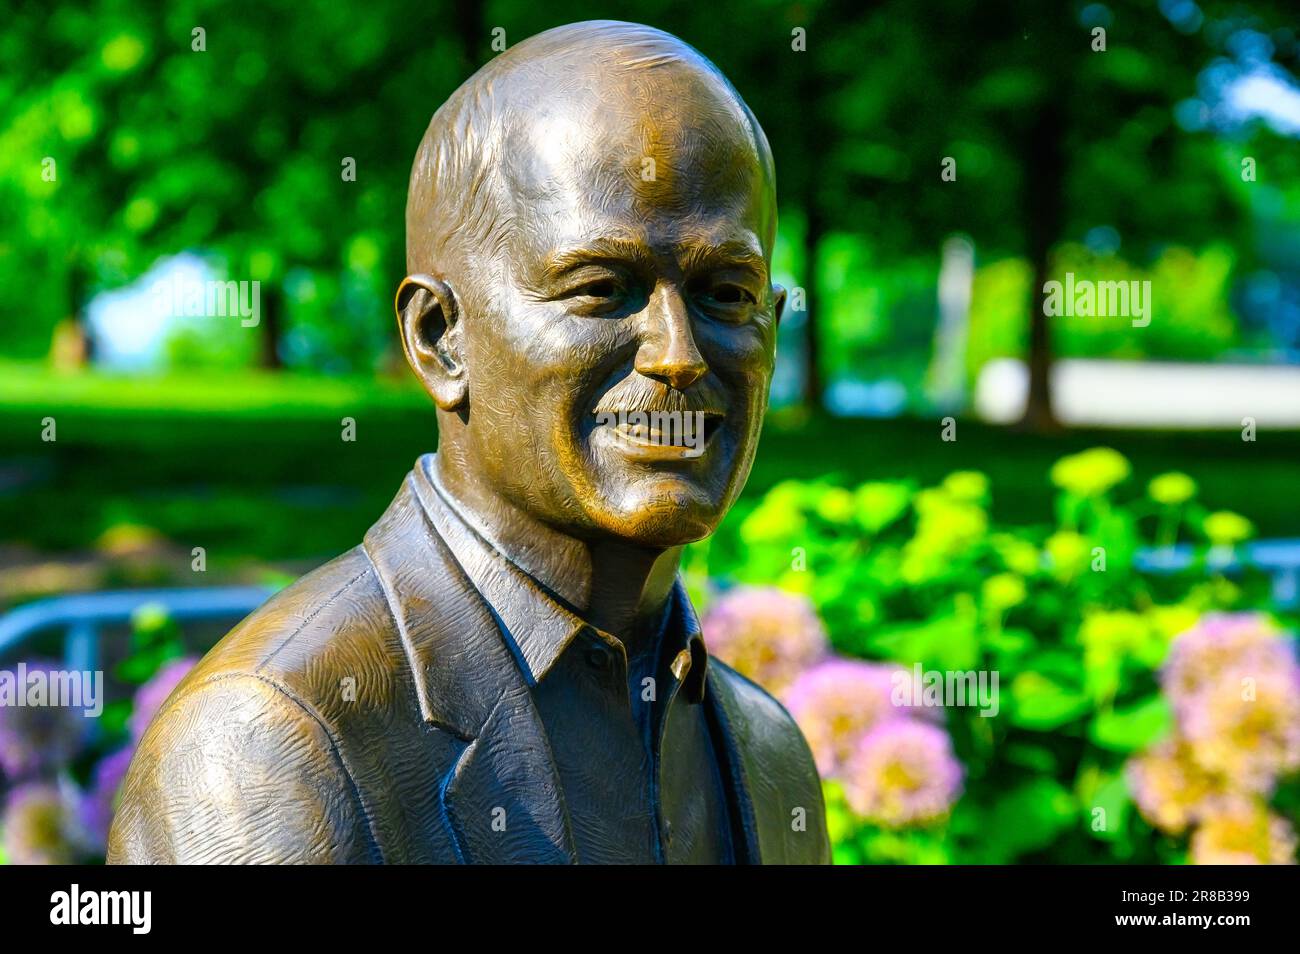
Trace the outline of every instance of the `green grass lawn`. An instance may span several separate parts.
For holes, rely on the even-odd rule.
[[[352,547],[388,503],[416,456],[436,446],[434,411],[425,395],[406,383],[309,378],[248,372],[142,379],[94,374],[63,376],[30,366],[0,364],[0,542],[21,543],[52,553],[86,550],[110,526],[126,523],[153,527],[184,548],[203,545],[214,558],[319,559]],[[956,442],[943,442],[938,421],[910,419],[874,421],[815,418],[795,425],[776,416],[769,420],[746,495],[757,495],[782,479],[832,475],[847,481],[907,477],[929,483],[956,469],[979,469],[992,477],[995,517],[1024,524],[1050,521],[1053,491],[1046,475],[1052,462],[1064,454],[1103,443],[1124,452],[1134,463],[1133,490],[1162,470],[1181,469],[1198,479],[1206,506],[1236,510],[1251,518],[1264,536],[1300,536],[1300,434],[1262,432],[1255,443],[1243,443],[1238,433],[1073,432],[1047,438],[961,421]],[[356,442],[341,440],[343,417],[356,419]],[[42,442],[42,419],[55,418],[57,441]]]

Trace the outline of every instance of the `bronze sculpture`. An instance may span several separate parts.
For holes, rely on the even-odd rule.
[[[767,399],[784,292],[769,277],[775,218],[772,158],[758,122],[717,68],[676,38],[640,25],[602,21],[560,27],[527,40],[490,61],[435,113],[413,167],[407,213],[408,272],[395,301],[406,357],[438,407],[439,451],[422,458],[364,543],[281,592],[220,642],[169,699],[144,737],[124,786],[110,842],[110,862],[584,862],[827,863],[829,854],[820,784],[806,744],[789,715],[761,689],[707,655],[677,571],[683,545],[714,530],[747,479]]]

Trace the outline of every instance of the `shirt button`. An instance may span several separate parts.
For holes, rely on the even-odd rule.
[[[690,671],[692,662],[690,649],[683,649],[677,655],[671,664],[670,669],[675,679],[679,682],[684,681]]]
[[[612,667],[612,651],[601,645],[592,645],[586,650],[585,657],[590,666],[600,672],[606,672]]]

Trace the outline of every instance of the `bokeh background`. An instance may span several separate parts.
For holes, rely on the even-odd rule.
[[[729,0],[619,3],[412,0],[20,4],[0,5],[0,613],[75,594],[279,586],[358,542],[418,455],[436,446],[434,415],[397,351],[390,299],[403,273],[403,211],[409,162],[432,111],[495,50],[559,23],[601,17],[645,21],[690,41],[728,75],[760,119],[775,150],[781,219],[775,277],[798,294],[783,324],[772,407],[749,488],[716,537],[689,550],[685,571],[713,650],[776,692],[801,722],[823,773],[839,863],[1294,863],[1300,806],[1300,678],[1294,640],[1300,596],[1300,58],[1294,5],[1280,0],[1014,3]],[[108,674],[110,705],[92,725],[73,710],[0,708],[0,855],[12,863],[100,860],[117,786],[139,732],[184,672],[235,620],[179,621],[161,601],[141,598],[126,622],[104,622],[78,642],[57,625],[0,646],[0,669],[95,658]],[[1076,279],[1150,281],[1151,321],[1043,314],[1044,282]],[[999,708],[899,708],[890,699],[894,672],[996,673]],[[164,314],[152,292],[157,282],[259,281],[261,320]]]

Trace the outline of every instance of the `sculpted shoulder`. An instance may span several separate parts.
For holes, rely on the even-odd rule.
[[[716,658],[710,658],[709,669],[716,688],[722,691],[724,705],[734,731],[750,745],[754,756],[766,761],[775,760],[785,764],[790,770],[816,779],[817,775],[810,750],[798,725],[784,706],[765,689]]]
[[[420,734],[419,702],[401,639],[375,568],[360,546],[296,581],[244,620],[206,655],[162,706],[141,739],[126,777],[110,840],[110,862],[371,861],[379,859],[376,808],[370,793],[387,791],[394,784],[385,761]],[[410,733],[392,732],[394,726],[411,726]]]
[[[830,849],[820,777],[808,744],[794,719],[782,705],[764,689],[718,660],[710,660],[710,688],[717,693],[740,755],[740,767],[751,795],[755,817],[747,821],[759,830],[766,860],[802,864],[829,864]]]
[[[368,697],[373,701],[390,701],[391,683],[403,659],[401,644],[374,567],[360,546],[298,579],[243,620],[209,652],[182,683],[173,698],[197,691],[214,680],[233,675],[249,675],[283,688],[293,696],[326,712],[334,708],[335,696]]]

